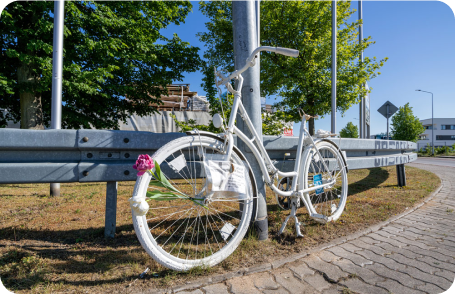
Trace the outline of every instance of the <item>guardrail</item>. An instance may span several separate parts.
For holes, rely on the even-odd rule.
[[[115,230],[117,194],[117,181],[135,181],[137,171],[131,168],[139,154],[152,154],[162,146],[172,140],[187,135],[182,133],[171,133],[161,134],[146,132],[123,131],[85,130],[46,130],[42,131],[14,129],[2,129],[0,133],[0,184],[23,183],[47,183],[86,182],[107,182],[105,236],[113,237]],[[416,149],[416,143],[404,141],[391,141],[371,139],[332,139],[346,154],[349,169],[360,169],[396,165],[397,169],[398,184],[402,186],[406,185],[404,164],[417,160],[417,154],[410,152]],[[298,142],[297,137],[264,136],[263,141],[267,151],[278,167],[288,171],[293,168]],[[288,152],[290,156],[283,156]]]

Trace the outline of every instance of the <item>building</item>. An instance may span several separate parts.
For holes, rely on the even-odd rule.
[[[209,113],[210,109],[210,105],[205,96],[200,96],[195,92],[190,90],[190,84],[172,84],[167,86],[168,94],[160,96],[161,104],[150,104],[158,109],[158,113],[142,117],[137,115],[132,115],[127,119],[126,123],[120,122],[120,130],[139,131],[148,131],[158,133],[178,132],[180,129],[175,122],[173,116],[180,122],[187,122],[192,121],[197,125],[209,125],[212,118]]]
[[[197,92],[190,91],[190,84],[171,84],[167,85],[168,95],[161,95],[160,99],[162,103],[160,104],[150,104],[155,107],[156,107],[158,111],[202,111],[209,112],[209,104],[205,96],[198,96]]]
[[[384,132],[379,134],[373,135],[372,136],[371,134],[370,139],[377,139],[386,140],[387,138],[387,134]],[[392,138],[389,133],[389,140],[392,140]]]
[[[434,125],[432,127],[432,119],[430,118],[428,119],[420,120],[425,129],[424,133],[421,134],[417,143],[418,151],[421,148],[425,148],[428,144],[432,147],[432,139],[433,139],[435,147],[446,146],[452,146],[455,142],[455,118],[434,118],[433,121]]]

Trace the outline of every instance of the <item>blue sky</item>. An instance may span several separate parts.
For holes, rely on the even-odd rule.
[[[380,70],[381,75],[368,83],[371,89],[371,134],[386,132],[386,119],[376,110],[388,100],[398,107],[410,102],[415,115],[421,119],[431,118],[431,94],[416,92],[416,88],[434,93],[434,117],[455,118],[455,20],[454,13],[448,5],[442,2],[431,1],[363,1],[364,37],[371,36],[376,43],[368,48],[364,53],[365,57],[390,58]],[[187,18],[185,24],[179,26],[173,25],[167,28],[163,33],[168,36],[175,32],[184,40],[194,46],[201,47],[201,56],[205,47],[195,35],[200,32],[205,30],[205,24],[208,20],[198,10],[198,2],[193,2],[193,11]],[[358,125],[359,111],[359,106],[355,105],[342,117],[338,112],[337,117],[337,133],[350,121]],[[191,90],[196,91],[201,95],[205,94],[200,85],[202,76],[200,73],[188,73],[183,82],[191,84]],[[316,121],[316,129],[330,130],[330,116]],[[352,1],[352,7],[357,9],[358,5],[357,1]]]

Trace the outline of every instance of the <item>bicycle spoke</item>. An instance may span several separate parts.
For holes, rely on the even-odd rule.
[[[180,220],[183,216],[184,215],[180,216],[175,222],[174,220],[174,223],[165,230],[166,231],[160,232],[162,233],[155,238],[157,239],[170,228],[172,228],[170,227]],[[194,209],[195,208],[192,208],[188,210]]]
[[[167,243],[178,230],[185,222],[186,221],[182,222],[178,228],[173,232],[162,246],[163,248]],[[193,208],[189,211],[192,213],[192,210],[195,208]],[[159,237],[158,235],[157,239]],[[177,222],[179,219],[176,221]]]

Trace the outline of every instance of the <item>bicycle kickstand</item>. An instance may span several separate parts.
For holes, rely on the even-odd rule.
[[[289,219],[289,218],[293,217],[295,222],[295,226],[296,234],[297,237],[302,237],[303,239],[304,235],[301,232],[300,227],[300,223],[296,215],[297,205],[297,200],[296,198],[292,198],[291,201],[291,205],[292,207],[291,212],[286,218],[281,227],[279,231],[279,234],[282,234],[286,226]]]

